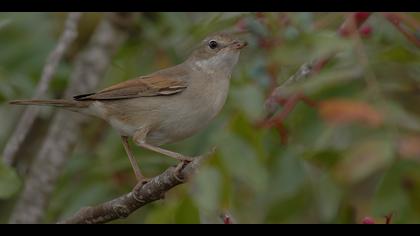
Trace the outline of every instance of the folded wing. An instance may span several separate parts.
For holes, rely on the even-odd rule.
[[[154,75],[150,76],[146,76],[122,82],[102,90],[96,93],[85,94],[76,96],[73,98],[78,101],[89,100],[108,100],[125,99],[141,97],[160,96],[164,96],[176,94],[181,92],[185,90],[188,86],[186,81],[181,79],[175,78],[169,78],[168,76],[160,75]]]

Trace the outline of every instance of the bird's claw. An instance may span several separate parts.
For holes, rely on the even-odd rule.
[[[187,164],[193,161],[195,159],[192,157],[183,156],[178,158],[177,159],[182,163],[183,163]]]
[[[176,167],[175,168],[174,172],[174,176],[179,182],[183,182],[185,181],[184,177],[180,177],[182,176],[181,171],[186,165],[193,161],[193,159],[191,158],[187,158],[185,159],[180,161]]]
[[[137,190],[139,190],[145,185],[149,182],[150,182],[150,179],[148,178],[142,177],[144,178],[142,178],[139,180],[138,181],[134,188],[135,192]]]

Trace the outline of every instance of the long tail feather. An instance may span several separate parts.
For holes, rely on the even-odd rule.
[[[79,102],[75,101],[61,99],[57,99],[55,100],[15,100],[9,101],[9,104],[18,105],[43,105],[47,106],[66,107],[80,107],[81,104]]]

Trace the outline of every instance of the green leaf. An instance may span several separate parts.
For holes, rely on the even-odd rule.
[[[309,188],[301,188],[299,191],[285,199],[279,199],[271,204],[269,209],[268,209],[266,218],[264,222],[271,224],[286,223],[298,223],[296,222],[302,223],[301,218],[302,215],[307,215],[306,211],[309,209],[310,203],[310,199]]]
[[[338,150],[332,149],[312,150],[310,149],[306,151],[305,152],[304,158],[312,162],[317,165],[321,166],[330,167],[337,163],[340,159],[341,158],[340,151]]]
[[[199,224],[200,222],[200,217],[199,212],[197,207],[194,203],[190,198],[185,198],[178,206],[178,207],[175,213],[175,223],[180,224]]]
[[[11,168],[6,165],[1,161],[0,162],[0,199],[7,199],[11,197],[20,189],[21,183],[20,179],[15,171]]]
[[[412,63],[419,60],[419,55],[414,52],[401,45],[395,45],[390,48],[386,48],[388,49],[383,51],[384,52],[379,53],[378,58],[384,60],[397,61],[400,63],[408,63],[406,62]]]
[[[221,158],[223,165],[233,177],[245,184],[247,187],[256,192],[264,191],[267,187],[268,178],[267,171],[259,160],[258,156],[254,148],[249,145],[240,138],[234,135],[229,134],[225,133],[218,133],[218,140],[214,143],[218,142],[218,150],[220,150]]]
[[[276,157],[276,163],[273,164],[273,170],[275,170],[272,176],[270,176],[270,186],[272,186],[270,189],[270,198],[281,199],[285,199],[298,193],[301,189],[305,183],[305,177],[306,179],[303,163],[300,159],[300,155],[296,154],[294,151],[290,149],[284,152],[283,152],[281,156]]]
[[[174,215],[176,211],[177,207],[177,203],[172,201],[171,202],[167,201],[164,207],[156,207],[149,211],[145,220],[144,221],[145,224],[164,224],[173,223]]]
[[[242,110],[250,120],[255,120],[259,119],[261,115],[264,111],[264,97],[260,89],[256,87],[251,85],[241,86],[240,88],[232,89],[231,94],[232,101],[234,106]]]
[[[193,182],[194,190],[192,194],[193,199],[199,208],[207,212],[216,212],[218,208],[220,202],[221,196],[221,178],[220,174],[216,169],[209,167],[204,167],[200,169],[200,170],[194,178],[194,184]]]
[[[337,185],[331,178],[328,174],[323,174],[315,186],[317,190],[315,195],[319,210],[320,218],[322,222],[330,223],[334,221],[337,216],[340,206],[342,193]]]
[[[398,211],[399,218],[402,217],[403,210],[411,207],[408,201],[409,200],[404,191],[404,187],[402,184],[405,177],[405,173],[414,168],[412,168],[410,163],[399,162],[394,166],[387,171],[382,179],[374,196],[372,203],[372,213],[376,216],[380,216],[388,214],[388,213]]]
[[[397,103],[393,101],[388,100],[387,103],[387,114],[388,122],[389,122],[394,125],[400,126],[402,128],[411,130],[416,131],[420,131],[420,123],[419,119],[408,111],[406,110]]]
[[[394,148],[392,144],[392,139],[385,137],[382,140],[377,137],[374,139],[370,138],[363,139],[353,145],[345,154],[343,159],[339,162],[334,170],[334,173],[338,179],[347,183],[357,183],[362,181],[376,172],[389,166],[394,159]]]

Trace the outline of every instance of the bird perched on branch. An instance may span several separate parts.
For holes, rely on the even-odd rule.
[[[176,142],[191,136],[206,127],[210,122],[221,110],[225,102],[228,93],[231,75],[240,55],[240,50],[246,46],[246,42],[237,40],[233,35],[225,33],[217,33],[204,39],[199,45],[183,63],[156,72],[145,76],[119,83],[95,93],[86,94],[74,96],[73,100],[58,99],[54,100],[18,100],[10,101],[11,104],[24,105],[41,105],[54,106],[85,114],[96,116],[108,122],[121,136],[123,145],[138,181],[142,182],[146,181],[129,146],[128,138],[132,137],[134,143],[141,147],[176,159],[183,162],[190,162],[193,158],[159,147],[164,144]]]

